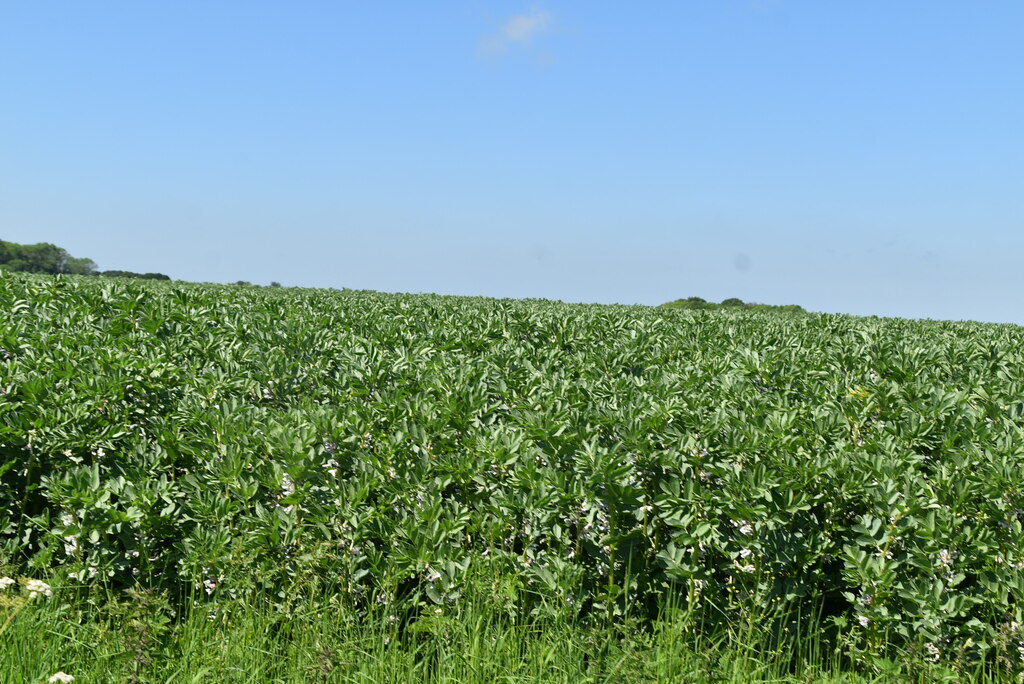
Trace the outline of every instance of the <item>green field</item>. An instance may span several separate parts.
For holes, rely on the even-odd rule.
[[[1024,647],[1024,330],[1016,326],[868,318],[744,309],[698,310],[137,281],[0,273],[0,575],[20,580],[0,594],[0,681],[37,682],[62,669],[84,681],[576,681],[877,680],[1020,677]],[[28,577],[51,583],[54,595],[28,599]]]

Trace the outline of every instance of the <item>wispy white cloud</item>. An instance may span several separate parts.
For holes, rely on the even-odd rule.
[[[517,46],[525,47],[530,45],[537,37],[549,31],[554,21],[553,15],[549,12],[538,9],[531,9],[530,11],[512,16],[503,23],[496,33],[484,37],[480,42],[480,50],[486,54],[495,55]]]

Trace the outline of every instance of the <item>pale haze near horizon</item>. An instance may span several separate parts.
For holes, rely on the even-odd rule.
[[[1024,323],[1024,137],[1023,4],[1016,2],[839,3],[727,0],[711,3],[657,3],[636,7],[582,2],[349,4],[320,2],[0,3],[0,240],[55,243],[108,269],[163,272],[179,279],[508,297],[537,297],[585,302],[656,304],[687,296],[801,305],[814,311]]]

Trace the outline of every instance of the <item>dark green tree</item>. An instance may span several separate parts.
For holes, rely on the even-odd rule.
[[[96,264],[90,259],[72,257],[66,250],[50,243],[41,243],[25,245],[11,242],[0,242],[0,265],[9,270],[37,273],[92,275],[96,273]]]
[[[66,262],[64,272],[71,274],[82,275],[97,275],[97,264],[90,259],[86,258],[79,258],[69,257]]]

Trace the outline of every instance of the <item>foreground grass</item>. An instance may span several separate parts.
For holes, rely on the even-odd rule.
[[[190,613],[177,622],[167,615],[167,601],[146,592],[103,598],[96,592],[73,597],[56,592],[52,598],[29,602],[21,610],[0,615],[0,682],[41,683],[58,671],[74,676],[77,682],[565,682],[869,682],[1002,681],[997,674],[985,671],[955,672],[944,665],[907,658],[899,662],[882,661],[857,665],[842,657],[838,647],[826,645],[817,624],[781,644],[764,625],[726,626],[716,629],[702,628],[697,616],[681,610],[645,629],[623,620],[601,623],[535,619],[520,623],[494,610],[485,597],[465,603],[460,610],[426,610],[417,620],[403,624],[385,615],[361,618],[332,606],[331,601],[308,600],[286,611],[267,603],[194,604]]]

